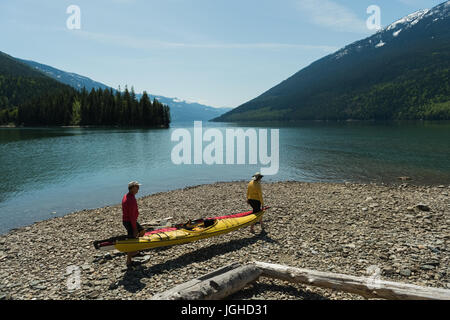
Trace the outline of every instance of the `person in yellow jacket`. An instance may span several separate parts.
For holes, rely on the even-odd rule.
[[[262,191],[260,182],[263,176],[258,172],[254,175],[253,175],[252,179],[249,183],[247,189],[247,203],[250,204],[253,209],[253,213],[259,212],[264,205]],[[254,225],[252,224],[250,228],[250,232],[254,233]],[[260,224],[261,222],[261,227],[263,230],[263,223],[261,219]]]

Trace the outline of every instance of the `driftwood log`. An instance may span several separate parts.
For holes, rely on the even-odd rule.
[[[273,264],[262,262],[254,262],[255,266],[262,271],[262,276],[279,279],[291,282],[300,283],[308,285],[334,289],[361,295],[367,298],[374,298],[410,300],[450,300],[450,290],[444,289],[434,288],[381,280],[381,279],[366,277],[359,277],[341,274],[317,271],[307,269],[295,268],[277,264]]]
[[[382,280],[376,277],[359,277],[342,274],[318,271],[262,262],[255,262],[245,265],[234,263],[195,279],[153,296],[151,300],[207,300],[222,299],[242,289],[247,285],[261,277],[268,277],[311,286],[333,289],[356,294],[369,298],[380,298],[394,300],[450,300],[450,290],[444,289],[427,287]]]
[[[262,272],[254,264],[242,265],[237,262],[200,277],[153,296],[151,300],[213,300],[222,299],[242,289],[248,284],[258,278]]]

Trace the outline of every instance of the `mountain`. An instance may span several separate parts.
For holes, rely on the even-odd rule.
[[[0,125],[41,126],[91,125],[98,126],[130,126],[167,128],[170,122],[169,107],[157,101],[151,102],[148,96],[144,94],[140,100],[126,89],[123,94],[84,77],[73,74],[68,74],[51,67],[45,66],[29,61],[19,60],[0,51]],[[92,84],[89,91],[83,89],[77,90],[71,86],[78,87],[79,83]],[[54,79],[62,79],[71,85],[65,84]],[[78,82],[70,81],[76,78]]]
[[[153,95],[149,94],[149,96],[152,100],[155,98],[160,102],[170,107],[171,117],[172,122],[201,120],[206,121],[215,118],[232,109],[230,108],[216,108],[193,102],[190,102],[176,98],[170,98],[158,95]],[[107,89],[111,87],[75,73],[66,72],[47,65],[28,60],[16,59],[54,79],[65,84],[69,85],[74,88],[79,89],[84,87],[89,91],[94,88],[95,89]],[[136,94],[136,98],[140,99],[143,94]]]
[[[5,109],[14,108],[27,100],[41,95],[48,92],[52,92],[56,90],[65,88],[66,86],[41,73],[41,72],[34,70],[27,65],[0,51],[0,110]]]
[[[43,64],[33,61],[15,58],[19,61],[27,65],[36,70],[41,72],[50,77],[60,82],[68,85],[72,87],[80,90],[84,87],[89,91],[92,89],[108,89],[109,87],[99,82],[97,82],[87,77],[82,76],[75,73],[65,72],[47,65]]]
[[[149,95],[152,99],[156,98],[160,102],[166,105],[169,105],[171,113],[171,118],[172,122],[191,121],[199,120],[202,121],[208,121],[221,115],[231,110],[233,108],[216,108],[209,106],[204,105],[197,103],[179,99],[180,98],[168,98],[163,96],[159,96]]]
[[[409,15],[395,22],[366,39],[355,42],[336,52],[318,60],[254,99],[213,120],[216,121],[280,120],[284,121],[293,120],[394,119],[450,119],[450,1],[447,1],[431,9],[422,10]]]

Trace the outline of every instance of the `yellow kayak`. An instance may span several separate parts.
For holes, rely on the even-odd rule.
[[[126,239],[126,236],[93,242],[96,249],[108,250],[115,249],[122,252],[130,252],[175,245],[184,244],[206,238],[222,235],[253,224],[260,221],[267,207],[255,214],[250,211],[238,214],[206,219],[201,219],[181,225],[177,225],[173,227],[150,231],[139,238]]]

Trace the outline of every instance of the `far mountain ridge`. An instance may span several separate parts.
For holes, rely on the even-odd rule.
[[[147,92],[152,101],[155,97],[160,102],[170,107],[171,116],[172,122],[201,120],[206,121],[219,116],[232,108],[218,108],[184,100],[179,98],[171,98],[159,95],[151,94]],[[17,59],[22,62],[52,78],[62,83],[69,85],[74,88],[79,90],[84,87],[89,91],[93,89],[109,89],[110,87],[102,83],[93,80],[87,77],[71,72],[66,72],[50,66],[29,60]],[[139,100],[142,96],[141,93],[136,93],[136,96]],[[117,89],[111,88],[115,91]]]

